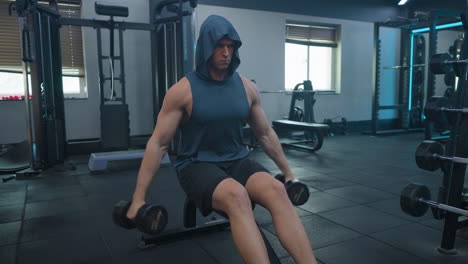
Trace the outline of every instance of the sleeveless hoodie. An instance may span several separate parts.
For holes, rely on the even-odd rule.
[[[247,97],[243,83],[236,70],[240,64],[238,49],[242,44],[236,31],[230,22],[221,16],[211,15],[204,22],[201,27],[196,49],[196,70],[186,75],[191,85],[192,99],[192,112],[189,120],[180,126],[180,138],[175,166],[178,172],[188,165],[194,162],[221,162],[237,160],[247,156],[248,152],[242,142],[242,128],[249,116],[249,107]],[[208,71],[208,63],[216,47],[217,42],[225,36],[234,41],[234,51],[228,71],[227,77],[221,81],[213,80]]]

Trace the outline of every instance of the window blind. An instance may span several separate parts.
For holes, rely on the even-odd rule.
[[[310,45],[331,46],[337,46],[337,28],[332,26],[320,26],[308,25],[290,24],[286,24],[286,41],[293,43]]]
[[[20,31],[17,14],[13,11],[11,16],[8,15],[8,5],[13,1],[0,0],[0,69],[19,69],[22,63],[21,58],[21,48]],[[84,70],[83,56],[82,35],[81,27],[75,26],[64,26],[60,27],[60,41],[62,57],[62,68],[68,73],[72,73],[82,74]],[[60,14],[64,17],[77,18],[81,17],[81,0],[69,0],[67,1],[59,1],[58,8]],[[38,2],[43,5],[48,5],[47,2]]]

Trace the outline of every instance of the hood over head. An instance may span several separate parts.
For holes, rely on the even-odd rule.
[[[221,16],[215,15],[210,15],[202,24],[197,42],[196,51],[196,71],[201,78],[206,79],[212,79],[208,71],[208,62],[214,51],[219,40],[225,36],[234,41],[234,51],[229,69],[228,77],[230,77],[236,70],[240,64],[240,60],[238,52],[238,48],[242,45],[239,35],[233,26],[228,20]]]

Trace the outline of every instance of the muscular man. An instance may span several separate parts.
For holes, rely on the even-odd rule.
[[[196,51],[196,71],[190,73],[169,89],[165,97],[154,132],[147,144],[143,160],[139,172],[131,206],[127,214],[127,218],[134,219],[138,209],[145,203],[145,194],[150,183],[159,168],[161,159],[166,152],[176,130],[180,127],[181,137],[175,168],[177,172],[180,184],[190,199],[194,200],[202,214],[206,216],[214,209],[224,212],[229,218],[234,243],[245,263],[269,263],[266,247],[256,224],[251,205],[252,201],[264,207],[271,213],[275,229],[281,243],[297,263],[316,263],[311,246],[300,219],[290,201],[283,184],[271,176],[267,169],[248,157],[248,152],[241,142],[241,128],[246,121],[253,130],[266,154],[275,162],[285,176],[287,181],[294,179],[277,137],[266,118],[261,106],[259,93],[253,83],[236,72],[240,62],[238,50],[242,43],[232,24],[221,16],[209,16],[202,25]]]

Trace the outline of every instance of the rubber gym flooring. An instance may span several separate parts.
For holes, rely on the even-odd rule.
[[[408,182],[419,182],[430,186],[433,198],[441,181],[441,172],[428,173],[417,168],[414,161],[414,151],[423,137],[421,133],[385,137],[374,137],[359,135],[327,137],[322,149],[314,154],[292,150],[285,150],[295,176],[310,186],[311,196],[307,203],[297,208],[320,263],[357,263],[361,264],[412,263],[468,263],[468,230],[458,232],[456,243],[458,255],[452,256],[442,255],[435,249],[440,245],[444,221],[434,220],[430,212],[419,219],[405,215],[399,208],[399,193]],[[229,229],[187,238],[141,250],[137,246],[142,234],[137,231],[120,229],[112,223],[111,213],[114,202],[131,197],[139,162],[124,162],[111,164],[109,172],[102,174],[90,174],[87,169],[88,156],[71,157],[70,162],[77,166],[77,170],[51,169],[45,172],[41,178],[0,183],[0,264],[45,263],[172,263],[243,263],[234,248]],[[283,263],[295,263],[280,245],[271,223],[271,219],[265,209],[257,206],[255,210],[256,219],[260,223],[273,247]],[[251,154],[270,169],[274,175],[277,171],[273,163],[260,151],[255,151]]]

